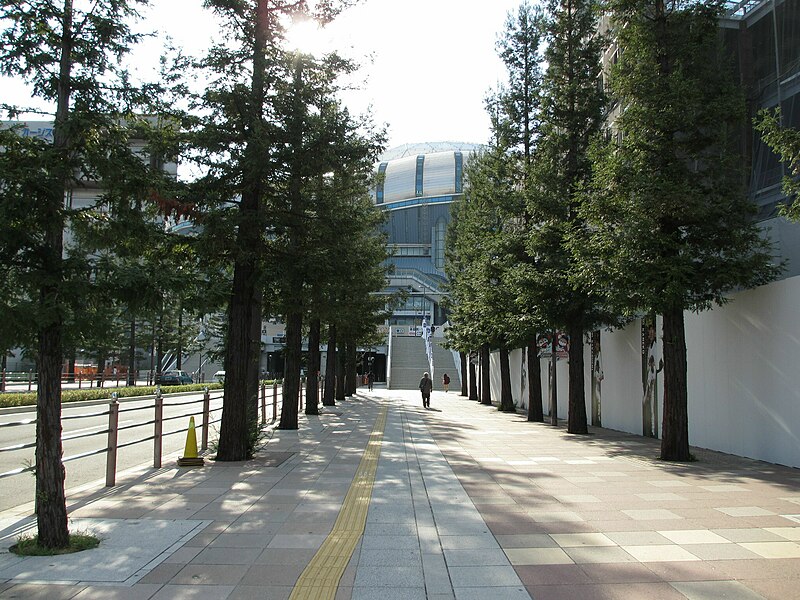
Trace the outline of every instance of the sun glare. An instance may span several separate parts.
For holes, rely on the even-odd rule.
[[[320,54],[326,51],[325,44],[326,38],[324,30],[312,19],[294,20],[286,30],[285,36],[287,45],[289,49],[311,54]]]

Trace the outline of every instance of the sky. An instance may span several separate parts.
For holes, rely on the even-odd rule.
[[[333,49],[364,64],[357,74],[360,89],[346,93],[342,100],[354,113],[364,113],[370,106],[375,124],[386,124],[388,137],[387,149],[406,144],[441,141],[484,143],[489,139],[489,121],[483,104],[487,93],[505,79],[505,69],[496,52],[496,39],[503,29],[509,11],[515,11],[522,0],[494,0],[487,2],[472,0],[362,0],[359,4],[347,10],[323,30],[313,32],[314,44],[308,50],[316,53]],[[141,30],[161,31],[190,53],[200,54],[218,33],[212,16],[201,8],[202,0],[152,0]],[[157,64],[161,43],[152,41],[135,51],[134,65]],[[26,103],[29,96],[21,84],[2,80],[3,101]],[[307,50],[308,42],[296,42]]]
[[[351,58],[360,59],[371,56],[358,73],[361,89],[347,94],[342,99],[353,112],[362,113],[370,106],[376,123],[387,125],[388,139],[387,148],[413,143],[446,141],[484,143],[489,139],[489,120],[485,111],[484,99],[489,91],[505,78],[505,69],[496,52],[497,35],[503,30],[508,12],[516,10],[522,0],[494,0],[487,2],[472,0],[362,0],[360,4],[347,10],[325,29],[315,32],[319,46],[311,51],[334,48]],[[212,21],[198,9],[199,0],[155,0],[149,22],[166,29],[175,41],[194,51],[200,51],[214,33]]]

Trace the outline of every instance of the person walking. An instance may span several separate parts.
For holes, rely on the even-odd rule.
[[[432,379],[430,377],[428,372],[425,372],[422,379],[420,380],[419,387],[422,396],[423,406],[425,408],[430,408],[430,398],[433,387]]]
[[[374,377],[374,375],[372,371],[370,371],[367,376],[368,385],[368,389],[369,391],[373,391]]]
[[[449,382],[450,384],[450,379],[446,372],[445,374],[444,372],[442,379],[443,388],[446,394],[448,392]]]

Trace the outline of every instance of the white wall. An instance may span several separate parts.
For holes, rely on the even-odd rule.
[[[732,295],[729,304],[702,313],[685,315],[688,367],[688,406],[690,443],[696,446],[787,465],[800,467],[800,276]],[[603,370],[601,415],[603,427],[638,434],[642,434],[642,395],[641,322],[636,320],[623,330],[601,332]],[[521,350],[515,350],[510,357],[514,399],[518,406],[527,408],[527,386],[521,382]],[[568,405],[568,364],[563,360],[558,362],[558,417],[566,418]],[[499,353],[492,353],[492,400],[498,403],[500,386]],[[587,343],[584,356],[587,414],[591,420],[590,348]],[[541,359],[544,412],[548,414],[548,360]],[[659,435],[663,411],[663,370],[658,376]],[[661,341],[661,319],[658,319],[659,345]]]

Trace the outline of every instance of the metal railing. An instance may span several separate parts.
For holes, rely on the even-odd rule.
[[[128,385],[128,372],[123,370],[99,373],[92,371],[79,370],[74,372],[62,372],[61,377],[61,386],[75,386],[79,389],[87,388],[124,387]],[[12,391],[17,392],[33,392],[38,384],[38,374],[35,370],[21,371],[8,371],[4,369],[0,373],[0,392]],[[150,386],[158,383],[163,373],[151,371],[137,371],[133,373],[135,382]],[[201,382],[199,375],[197,383],[214,383],[215,381],[205,381],[205,376]]]
[[[62,458],[62,462],[66,463],[101,454],[106,453],[106,486],[115,486],[118,450],[150,441],[153,441],[153,468],[161,468],[163,438],[190,431],[188,427],[164,433],[164,423],[193,416],[195,412],[184,412],[164,418],[164,397],[159,391],[153,396],[142,396],[127,399],[138,401],[152,399],[153,405],[121,407],[116,392],[112,394],[107,410],[76,414],[62,415],[61,420],[66,421],[108,416],[108,428],[98,431],[62,435],[62,442],[105,435],[105,446]],[[222,407],[211,409],[211,400],[221,398],[224,390],[210,391],[206,388],[201,399],[194,399],[168,403],[169,408],[186,407],[202,403],[202,420],[198,427],[201,433],[200,452],[208,450],[210,427],[221,421]],[[271,391],[271,401],[267,403],[268,385],[260,384],[261,425],[265,425],[267,421],[267,406],[272,405],[272,422],[277,420],[279,397],[282,403],[282,389],[274,382]],[[119,432],[153,425],[153,435],[118,444]],[[154,415],[152,420],[120,426],[119,415],[130,412],[139,412],[152,409]],[[0,447],[0,453],[12,452],[36,447],[36,441]],[[36,425],[36,418],[0,423],[0,428]],[[34,471],[35,465],[0,473],[0,480],[12,476]],[[169,396],[172,400],[197,393],[185,392]],[[301,385],[300,404],[301,409],[303,396]]]

